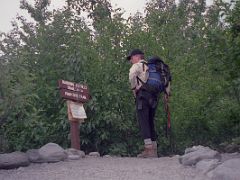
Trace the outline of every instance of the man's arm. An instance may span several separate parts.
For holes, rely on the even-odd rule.
[[[131,88],[131,90],[132,90],[135,97],[136,97],[136,91],[138,90],[138,86],[137,77],[138,76],[140,72],[139,73],[139,68],[138,64],[133,64],[131,68],[130,67],[129,76],[129,80]]]

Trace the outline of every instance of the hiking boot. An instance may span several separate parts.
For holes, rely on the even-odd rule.
[[[157,157],[156,152],[154,149],[154,146],[152,145],[145,145],[144,149],[141,153],[136,156],[139,158],[152,158]]]

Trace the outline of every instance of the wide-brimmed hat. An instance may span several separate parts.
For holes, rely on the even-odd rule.
[[[140,55],[144,55],[144,53],[139,49],[132,49],[134,50],[130,51],[129,55],[127,56],[127,60],[130,60],[132,56],[140,54]]]

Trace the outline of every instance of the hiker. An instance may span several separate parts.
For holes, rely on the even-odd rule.
[[[129,75],[130,86],[136,101],[136,107],[137,117],[139,122],[141,134],[143,138],[144,142],[144,150],[137,156],[142,158],[153,157],[157,157],[157,148],[156,135],[154,123],[154,118],[158,103],[158,97],[159,93],[154,93],[148,90],[145,85],[148,80],[149,72],[148,73],[149,68],[146,61],[144,59],[144,53],[139,49],[133,49],[126,58],[132,63],[132,67],[130,68]],[[170,92],[170,82],[167,89],[169,95]],[[167,98],[167,96],[164,97]]]

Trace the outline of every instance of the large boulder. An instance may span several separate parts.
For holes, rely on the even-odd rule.
[[[22,152],[15,152],[11,153],[5,154],[0,154],[0,169],[10,169],[17,168],[23,166],[28,166],[30,163],[28,158],[26,154]]]
[[[180,163],[184,165],[195,166],[198,171],[196,172],[198,172],[197,176],[195,176],[194,180],[239,180],[240,178],[240,154],[236,152],[237,153],[224,153],[220,155],[219,153],[207,147],[199,146],[195,146],[191,148],[187,148],[185,151],[185,154],[179,158]]]
[[[49,143],[45,145],[38,150],[38,152],[41,158],[43,158],[44,162],[49,162],[49,163],[53,162],[57,162],[65,160],[67,158],[67,154],[65,153],[64,149],[57,144],[53,143]]]
[[[195,147],[187,149],[187,151],[185,151],[185,154],[179,158],[180,163],[184,165],[192,166],[197,164],[200,161],[206,159],[219,159],[221,158],[220,154],[216,151],[213,150],[208,147],[199,146],[195,146]]]
[[[220,165],[215,168],[215,169],[211,171],[207,174],[211,179],[212,180],[239,180],[240,178],[240,158],[236,158],[238,159],[231,159],[224,162]]]

